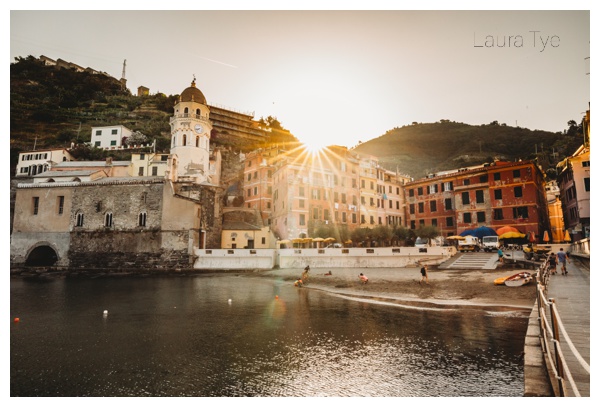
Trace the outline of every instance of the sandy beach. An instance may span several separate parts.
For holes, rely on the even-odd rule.
[[[429,284],[419,284],[421,277],[420,268],[380,268],[358,269],[354,268],[340,269],[311,269],[308,283],[302,289],[322,290],[346,296],[358,296],[370,299],[431,308],[449,307],[473,307],[530,308],[535,304],[536,294],[536,285],[534,281],[525,286],[515,287],[494,284],[494,279],[526,271],[534,274],[534,270],[519,269],[506,265],[493,270],[470,270],[438,269],[434,266],[429,267]],[[303,269],[282,269],[260,272],[263,276],[280,279],[291,284],[301,276]],[[368,284],[362,284],[358,276],[362,271],[369,279]],[[324,275],[330,271],[333,275]]]

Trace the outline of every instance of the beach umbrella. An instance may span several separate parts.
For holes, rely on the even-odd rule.
[[[549,240],[549,236],[547,229],[545,232],[544,230],[543,241],[547,243],[550,239]]]
[[[495,230],[489,227],[485,226],[482,226],[477,228],[473,230],[474,236],[475,236],[481,239],[486,236],[497,236],[497,234]]]
[[[566,230],[564,235],[564,239],[566,242],[570,242],[571,240],[570,234],[569,234],[568,230]]]
[[[452,236],[450,236],[446,237],[446,240],[465,240],[465,238],[464,236],[454,235]]]
[[[468,229],[460,233],[461,238],[462,237],[469,236],[475,236],[475,233],[473,229]]]
[[[504,226],[499,228],[496,231],[497,235],[499,236],[506,233],[511,232],[521,233],[517,229],[511,226]]]
[[[499,239],[501,240],[512,239],[521,239],[525,237],[527,235],[518,232],[514,232],[510,231],[510,232],[503,233],[502,235],[499,235]]]

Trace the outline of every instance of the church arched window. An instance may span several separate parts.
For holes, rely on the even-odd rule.
[[[201,116],[201,111],[198,107],[196,110],[196,114],[197,116]]]
[[[189,109],[186,107],[184,110],[184,114],[188,114],[189,113]]]
[[[181,145],[186,146],[187,137],[184,133],[183,138],[183,144]]]
[[[172,147],[175,147],[176,142],[176,138],[174,135],[172,142]]]
[[[105,215],[105,221],[104,226],[107,227],[112,227],[113,225],[113,216],[112,212],[107,212]]]
[[[146,220],[147,216],[146,212],[140,212],[138,218],[138,226],[145,227],[146,225]]]
[[[199,143],[200,139],[199,136],[196,136],[196,147],[199,147]]]

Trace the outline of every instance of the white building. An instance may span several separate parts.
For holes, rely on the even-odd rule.
[[[124,145],[124,141],[132,135],[132,131],[126,127],[121,125],[112,125],[114,126],[92,127],[91,132],[91,145],[97,148],[108,149],[117,149]]]
[[[73,156],[65,149],[56,149],[52,150],[41,150],[29,151],[20,153],[16,169],[16,177],[27,177],[36,175],[46,171],[55,165],[62,162],[74,160]]]

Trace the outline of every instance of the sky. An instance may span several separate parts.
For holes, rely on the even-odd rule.
[[[308,144],[353,146],[385,134],[389,130],[416,122],[429,123],[444,119],[476,125],[497,121],[509,125],[556,132],[566,129],[568,120],[580,121],[590,102],[590,7],[578,7],[576,2],[571,6],[585,11],[527,11],[393,10],[384,7],[380,10],[271,10],[267,9],[175,10],[68,10],[19,9],[10,11],[10,58],[43,55],[102,71],[121,79],[125,60],[125,77],[132,94],[141,86],[149,88],[151,93],[180,94],[194,78],[209,104],[262,117],[274,116],[299,139]],[[372,4],[388,5],[393,3],[376,1]]]

